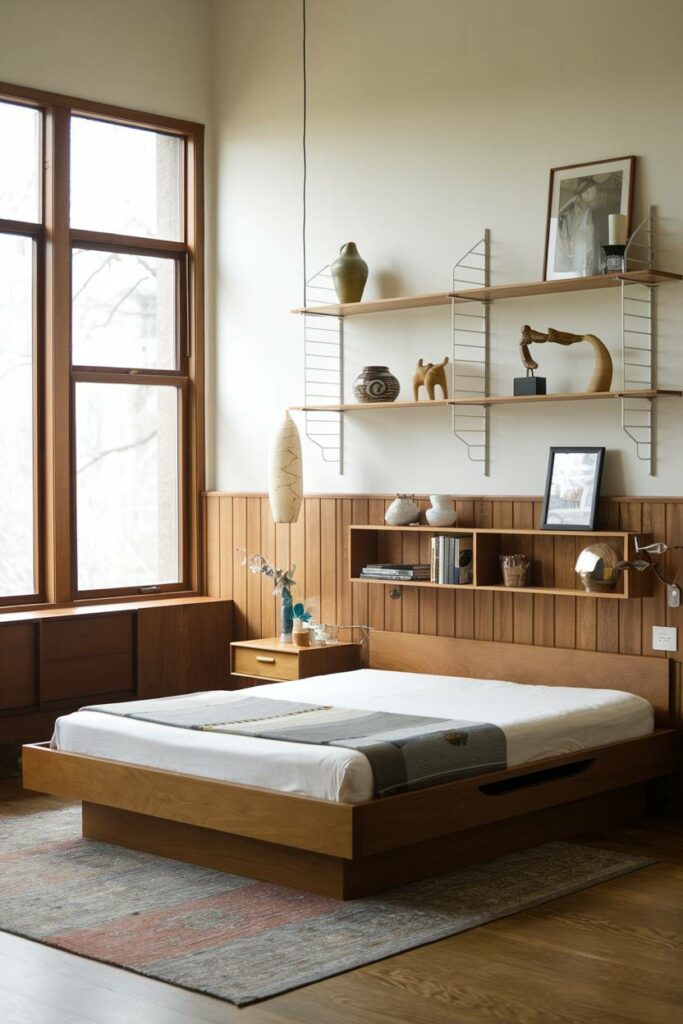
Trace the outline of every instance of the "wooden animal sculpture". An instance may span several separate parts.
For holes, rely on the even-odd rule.
[[[429,400],[435,400],[435,388],[438,384],[441,389],[443,398],[448,399],[448,389],[445,368],[449,361],[448,355],[442,362],[437,364],[429,363],[423,364],[423,358],[419,358],[413,380],[413,389],[414,401],[419,401],[419,388],[424,385]]]
[[[538,368],[538,363],[530,356],[529,347],[530,343],[541,343],[552,342],[567,346],[584,341],[589,342],[594,350],[595,360],[593,373],[586,389],[587,393],[605,392],[610,390],[613,372],[613,366],[610,354],[603,342],[597,336],[590,334],[581,335],[558,331],[550,327],[547,333],[534,330],[529,325],[525,325],[522,329],[520,348],[523,363],[527,370],[534,370]]]

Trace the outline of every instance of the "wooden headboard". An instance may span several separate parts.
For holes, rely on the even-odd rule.
[[[555,685],[627,691],[647,699],[654,707],[656,724],[661,727],[669,726],[671,719],[671,691],[669,662],[664,658],[606,653],[462,639],[372,630],[370,636],[368,667],[390,670],[502,680],[531,684]]]

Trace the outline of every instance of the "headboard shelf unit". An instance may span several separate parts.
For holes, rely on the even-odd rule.
[[[573,569],[579,552],[591,543],[606,543],[613,547],[620,560],[631,561],[635,558],[635,536],[645,543],[649,542],[643,533],[609,530],[588,531],[504,528],[487,528],[411,526],[350,525],[349,530],[349,568],[351,581],[384,586],[486,591],[623,600],[652,596],[652,573],[623,572],[614,591],[586,591],[581,585]],[[379,580],[363,578],[360,570],[369,563],[410,561],[403,553],[403,540],[412,535],[418,535],[419,562],[429,562],[431,537],[449,535],[473,537],[473,584],[436,584],[428,581]],[[500,555],[514,553],[528,554],[532,562],[530,585],[525,587],[504,587],[500,565]]]

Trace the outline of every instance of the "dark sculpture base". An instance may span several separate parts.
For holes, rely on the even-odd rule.
[[[514,378],[514,383],[513,392],[514,396],[546,395],[546,378],[534,376]]]

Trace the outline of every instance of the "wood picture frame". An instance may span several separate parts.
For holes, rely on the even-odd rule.
[[[605,447],[550,447],[542,513],[541,528],[550,530],[595,531],[605,452]]]
[[[621,213],[627,217],[627,238],[631,233],[633,226],[633,203],[636,156],[624,156],[609,159],[556,167],[550,170],[543,272],[543,281],[598,275],[601,271],[601,258],[600,247],[608,243],[608,217],[610,213]]]

